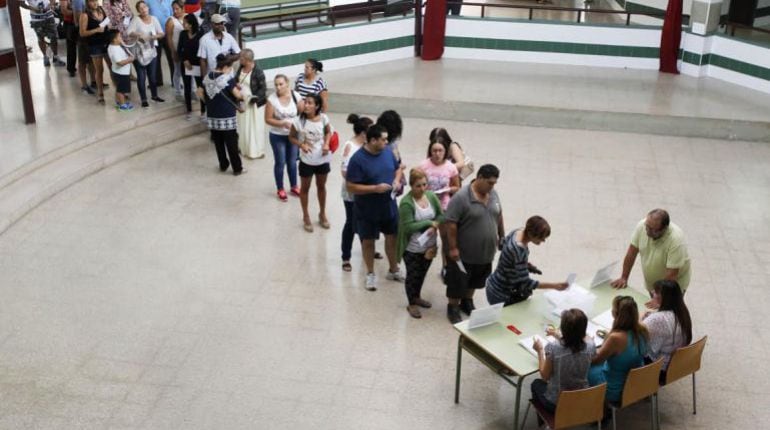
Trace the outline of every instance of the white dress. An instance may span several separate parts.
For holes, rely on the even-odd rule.
[[[256,104],[251,104],[245,101],[242,105],[246,111],[242,113],[238,111],[237,116],[239,143],[239,148],[243,156],[251,159],[264,157],[264,148],[267,135],[264,117],[264,105],[258,109]],[[241,73],[237,80],[241,87],[241,92],[245,100],[249,100],[252,95],[250,86],[251,72],[247,73]]]

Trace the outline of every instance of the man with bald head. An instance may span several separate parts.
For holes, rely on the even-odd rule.
[[[689,258],[683,232],[678,226],[670,222],[669,214],[664,209],[654,209],[647,214],[646,218],[640,221],[635,230],[623,262],[622,276],[611,283],[614,288],[627,288],[627,281],[638,254],[640,255],[646,289],[652,294],[654,283],[659,280],[674,280],[678,282],[683,292],[688,288],[691,274]]]

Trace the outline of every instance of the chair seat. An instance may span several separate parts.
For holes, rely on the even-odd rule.
[[[550,412],[538,401],[534,399],[530,399],[530,402],[535,409],[537,413],[548,425],[551,429],[555,428],[555,414]]]

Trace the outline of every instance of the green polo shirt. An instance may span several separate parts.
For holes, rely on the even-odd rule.
[[[644,278],[647,290],[653,292],[653,283],[664,278],[666,269],[679,269],[677,280],[682,290],[686,291],[690,282],[691,272],[689,258],[683,232],[677,225],[671,222],[666,232],[661,238],[654,240],[647,236],[644,219],[638,223],[631,239],[631,244],[639,250]]]

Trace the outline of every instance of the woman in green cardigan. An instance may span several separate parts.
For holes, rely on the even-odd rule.
[[[431,308],[431,303],[421,298],[420,294],[425,277],[434,257],[436,256],[437,246],[438,228],[443,219],[443,214],[439,200],[433,192],[427,190],[427,176],[423,170],[415,168],[410,171],[409,180],[411,191],[402,198],[399,207],[399,222],[397,252],[399,262],[402,256],[406,267],[405,289],[408,300],[407,310],[412,318],[421,318],[420,307]]]

